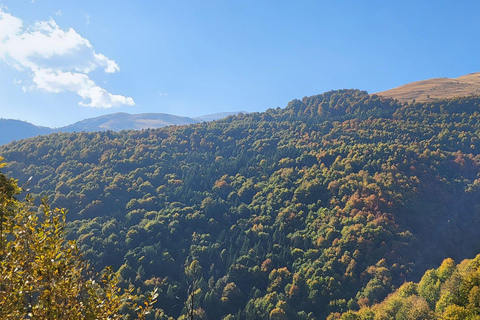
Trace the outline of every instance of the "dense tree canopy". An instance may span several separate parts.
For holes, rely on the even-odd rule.
[[[28,202],[20,202],[13,197],[21,191],[14,180],[0,173],[0,314],[0,319],[122,319],[130,306],[140,319],[145,319],[152,309],[156,293],[149,296],[143,306],[137,305],[138,296],[132,294],[132,290],[121,290],[118,286],[117,276],[108,268],[99,281],[95,281],[96,276],[92,274],[87,263],[81,259],[75,241],[67,241],[64,236],[65,220],[65,211],[57,209],[51,210],[45,201],[39,213],[33,212]],[[0,168],[5,165],[0,157]]]
[[[36,196],[48,196],[54,206],[68,208],[68,233],[89,261],[99,270],[111,264],[118,272],[120,283],[125,288],[132,284],[139,288],[139,293],[159,287],[158,307],[174,318],[186,314],[185,302],[192,282],[191,265],[197,265],[195,315],[199,319],[323,319],[328,316],[368,307],[379,302],[406,281],[418,280],[426,269],[438,266],[447,256],[459,260],[478,254],[480,218],[480,99],[475,97],[410,104],[402,104],[357,90],[340,90],[292,101],[286,108],[230,117],[220,121],[152,130],[69,134],[61,133],[25,140],[0,148],[0,152],[8,161],[10,174],[25,182],[31,176],[31,192]],[[425,311],[423,302],[414,297],[408,302]],[[429,305],[437,296],[424,300]]]
[[[444,260],[438,269],[431,269],[426,272],[418,283],[406,282],[395,292],[387,297],[384,301],[371,307],[364,306],[357,312],[349,311],[343,315],[337,314],[331,314],[330,319],[361,320],[386,319],[442,319],[446,320],[465,319],[480,319],[480,255],[471,260],[465,260],[456,266],[453,260],[449,258]]]

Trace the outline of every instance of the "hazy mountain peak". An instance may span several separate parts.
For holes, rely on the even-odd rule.
[[[220,119],[227,117],[231,115],[237,115],[241,113],[248,113],[244,111],[241,111],[237,112],[221,112],[207,115],[191,118],[199,122],[212,121]]]
[[[0,144],[5,144],[14,140],[18,140],[26,138],[33,137],[39,135],[48,134],[54,132],[55,130],[47,127],[43,127],[34,125],[25,121],[10,119],[6,119],[0,118]]]
[[[139,114],[117,113],[106,115],[83,120],[62,128],[59,130],[68,132],[75,131],[100,131],[111,130],[115,131],[154,128],[162,127],[170,125],[184,125],[198,122],[191,118],[178,116],[162,113],[145,113]]]

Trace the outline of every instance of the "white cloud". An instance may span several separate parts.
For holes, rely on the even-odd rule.
[[[103,54],[95,52],[90,42],[79,34],[72,28],[64,30],[59,27],[54,20],[36,22],[34,25],[26,27],[22,20],[6,12],[0,6],[0,59],[16,70],[28,72],[32,81],[30,85],[23,86],[24,91],[39,89],[54,93],[67,92],[73,92],[77,94],[83,99],[79,104],[83,106],[99,108],[107,108],[125,105],[134,106],[133,98],[112,94],[95,84],[88,74],[98,68],[102,68],[107,73],[114,73],[120,70],[116,62],[109,59]]]
[[[61,10],[58,10],[54,12],[54,15],[58,16],[62,16],[63,14]]]
[[[80,102],[80,105],[89,107],[102,108],[108,108],[123,105],[134,105],[133,99],[118,95],[111,94],[104,89],[96,85],[86,74],[69,72],[64,72],[52,70],[42,70],[35,73],[33,80],[36,87],[51,92],[58,93],[68,91],[76,92],[79,95],[85,100],[90,100],[90,103]]]
[[[86,14],[84,15],[85,19],[85,22],[88,26],[90,23],[90,15],[88,14]]]

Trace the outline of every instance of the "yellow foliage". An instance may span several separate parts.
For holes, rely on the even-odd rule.
[[[132,290],[122,290],[117,287],[117,278],[111,269],[106,269],[100,281],[94,281],[95,276],[89,269],[89,265],[81,259],[75,242],[65,240],[65,211],[58,209],[52,210],[44,200],[40,216],[31,209],[29,202],[23,203],[14,199],[11,191],[18,191],[15,181],[7,178],[0,172],[0,210],[1,214],[0,225],[0,319],[119,319],[124,318],[119,309],[126,305],[136,310],[138,319],[143,319],[151,311],[157,295],[153,293],[142,307],[131,302],[138,297],[131,294]]]

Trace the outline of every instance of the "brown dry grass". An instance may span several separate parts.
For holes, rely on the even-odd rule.
[[[433,100],[457,97],[465,96],[480,95],[480,72],[478,73],[473,73],[455,78],[438,78],[414,82],[385,91],[376,93],[378,95],[394,98],[402,102],[408,102],[414,100],[420,102],[433,101]]]

